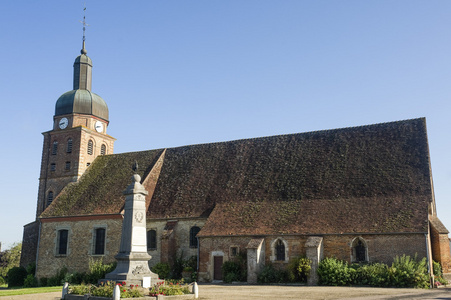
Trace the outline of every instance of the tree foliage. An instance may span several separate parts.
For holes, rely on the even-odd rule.
[[[6,278],[9,270],[13,268],[14,267],[18,267],[20,263],[20,260],[22,244],[20,243],[14,243],[11,248],[4,251],[5,252],[0,252],[0,277]]]

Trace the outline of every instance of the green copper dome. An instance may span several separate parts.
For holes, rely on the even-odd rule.
[[[105,101],[98,95],[90,91],[81,89],[69,91],[60,96],[56,103],[55,110],[55,116],[76,113],[92,115],[108,121],[109,113],[107,105]]]
[[[92,63],[91,59],[87,55],[84,42],[80,55],[76,58],[74,63],[73,90],[67,92],[60,96],[56,103],[55,110],[55,116],[70,114],[75,113],[91,115],[98,117],[104,120],[108,121],[109,115],[107,104],[99,95],[91,92],[92,78]]]

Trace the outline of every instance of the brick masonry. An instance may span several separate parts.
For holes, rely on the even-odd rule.
[[[41,169],[39,183],[38,200],[36,212],[36,218],[44,211],[47,205],[48,192],[52,191],[55,198],[68,183],[77,181],[97,156],[101,154],[101,146],[105,145],[107,154],[113,153],[114,147],[114,138],[106,134],[107,122],[96,117],[77,114],[71,114],[69,115],[59,116],[54,118],[54,127],[52,131],[44,132],[44,138],[41,162]],[[59,120],[65,116],[69,121],[68,127],[64,129],[59,129],[58,124]],[[104,124],[102,132],[96,132],[95,127],[95,121],[100,121]],[[93,140],[93,153],[88,155],[88,142]],[[67,153],[67,144],[69,139],[72,139],[72,151]],[[58,143],[56,155],[52,153],[54,141]],[[66,169],[66,162],[70,162],[70,168]],[[52,164],[55,164],[55,170],[50,169]]]
[[[36,274],[37,278],[54,276],[57,271],[65,267],[71,272],[85,272],[89,270],[89,259],[103,259],[103,263],[111,263],[115,261],[114,257],[118,252],[120,244],[122,223],[122,218],[108,219],[96,219],[93,218],[84,220],[70,220],[55,222],[44,220],[41,225],[41,232],[39,245],[38,260]],[[104,255],[94,255],[92,250],[93,248],[93,233],[94,229],[100,227],[106,228],[106,242]],[[57,231],[61,229],[65,229],[69,230],[68,245],[67,255],[57,255]]]
[[[431,225],[431,234],[432,254],[433,260],[441,263],[443,273],[451,273],[451,261],[450,244],[450,240],[447,233],[440,233]]]
[[[417,254],[419,258],[426,257],[427,253],[426,248],[426,238],[424,234],[406,234],[376,235],[323,235],[324,257],[335,257],[339,259],[351,262],[352,250],[352,243],[355,238],[360,238],[364,240],[367,246],[368,258],[370,262],[382,262],[388,264],[393,262],[394,257],[406,254],[412,257]],[[213,277],[214,264],[213,260],[213,256],[223,256],[223,262],[232,259],[230,248],[237,247],[242,251],[246,251],[246,246],[252,238],[259,238],[255,236],[252,237],[201,237],[200,244],[201,251],[199,277],[201,281],[211,281]],[[291,235],[277,236],[265,236],[265,251],[266,255],[265,264],[273,263],[276,268],[285,268],[288,261],[278,262],[274,260],[274,241],[279,238],[284,240],[289,247],[286,251],[288,258],[307,255],[305,246],[308,236],[296,235]]]
[[[39,222],[35,221],[24,226],[23,238],[21,254],[20,262],[20,266],[27,267],[28,265],[36,262],[36,256],[37,246],[39,231]]]
[[[114,256],[119,252],[122,226],[122,218],[120,215],[109,219],[105,216],[90,216],[78,218],[42,219],[39,247],[37,271],[37,277],[49,277],[55,275],[57,271],[64,267],[68,268],[69,272],[88,272],[89,258],[98,259],[103,259],[103,263],[110,263],[115,261]],[[190,248],[189,243],[189,234],[191,227],[196,226],[201,227],[205,224],[205,219],[183,219],[178,221],[173,231],[174,239],[173,249],[171,248],[177,256],[181,256],[185,259],[198,254],[198,248]],[[162,243],[161,236],[168,220],[147,220],[147,230],[153,229],[157,231],[157,249],[147,251],[152,257],[149,262],[150,267],[161,262],[162,252]],[[106,247],[105,255],[93,255],[93,230],[98,227],[102,227],[106,228]],[[68,251],[67,255],[57,255],[57,231],[61,229],[65,229],[69,230],[69,234]],[[168,256],[169,263],[172,263],[174,256]]]

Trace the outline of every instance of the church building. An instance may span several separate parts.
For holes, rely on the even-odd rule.
[[[92,60],[87,56],[84,43],[80,54],[75,60],[73,90],[63,94],[56,102],[52,130],[45,132],[35,221],[24,226],[21,266],[36,262],[36,277],[51,277],[64,266],[71,272],[86,272],[91,258],[102,258],[104,263],[113,262],[120,245],[125,197],[122,193],[130,182],[133,162],[138,162],[142,184],[148,192],[146,199],[147,249],[151,256],[150,265],[162,262],[172,263],[176,257],[198,256],[198,281],[222,280],[221,265],[243,252],[247,254],[248,282],[254,283],[261,268],[270,263],[284,268],[293,256],[335,257],[351,262],[382,262],[390,264],[395,256],[416,255],[440,262],[445,273],[451,273],[451,261],[448,231],[438,219],[434,195],[425,118],[347,128],[309,132],[118,154],[113,154],[114,138],[107,134],[109,116],[107,103],[91,91]]]

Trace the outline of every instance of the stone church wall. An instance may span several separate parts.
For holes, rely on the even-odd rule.
[[[174,256],[180,257],[181,255],[184,259],[188,259],[189,257],[198,255],[198,248],[190,248],[190,229],[194,226],[202,228],[207,220],[205,219],[195,219],[171,219],[170,222],[176,221],[176,224],[170,233],[164,231],[169,220],[147,220],[147,230],[156,230],[157,242],[157,248],[152,250],[148,250],[148,252],[152,257],[149,263],[150,267],[151,267],[160,262],[167,262],[172,263]],[[169,234],[167,238],[172,240],[171,247],[165,246],[161,236]]]
[[[20,262],[20,266],[27,267],[28,265],[36,262],[36,258],[37,244],[39,232],[39,222],[35,221],[24,226],[21,255]]]
[[[201,282],[208,282],[214,280],[214,256],[223,256],[223,262],[233,259],[232,248],[236,248],[238,253],[243,251],[246,252],[246,247],[251,239],[253,237],[201,237],[200,240],[200,248],[199,267],[199,271],[198,275]]]
[[[354,239],[359,237],[363,239],[367,246],[367,254],[370,262],[381,262],[391,265],[391,264],[396,256],[400,256],[404,254],[413,257],[416,253],[420,259],[427,256],[426,243],[426,238],[424,234],[385,234],[383,235],[328,235],[324,236],[324,257],[334,257],[351,262],[352,249],[351,244]]]
[[[366,256],[369,262],[381,262],[391,265],[395,256],[400,256],[404,254],[413,257],[417,254],[419,258],[426,257],[427,253],[426,246],[426,238],[424,234],[420,234],[366,235],[323,235],[323,253],[324,257],[335,257],[339,259],[351,262],[353,253],[352,245],[355,239],[361,239],[364,243],[366,247]],[[223,262],[232,259],[231,252],[231,247],[238,247],[240,251],[246,251],[246,247],[252,238],[258,238],[249,236],[250,237],[202,237],[200,240],[200,262],[199,277],[200,281],[212,281],[214,274],[214,256],[223,256]],[[306,255],[306,249],[305,244],[307,240],[308,236],[286,236],[268,236],[264,237],[265,255],[265,264],[272,264],[277,268],[285,268],[291,258]],[[282,240],[285,246],[285,261],[277,261],[275,250],[275,243],[278,239]]]
[[[431,236],[432,252],[433,260],[441,263],[443,273],[451,273],[451,261],[450,244],[450,240],[448,237],[448,233],[440,233],[431,225]]]
[[[49,222],[44,219],[41,225],[41,232],[39,244],[38,262],[37,267],[36,274],[38,278],[54,276],[57,271],[65,267],[71,272],[87,272],[89,268],[89,259],[103,259],[103,263],[110,263],[115,261],[114,257],[118,252],[120,244],[122,224],[122,218],[113,219],[65,220],[57,222]],[[92,250],[93,248],[93,230],[99,227],[106,228],[106,242],[104,255],[94,255]],[[67,255],[57,255],[57,232],[61,229],[65,229],[69,230]]]
[[[52,221],[49,219],[42,219],[39,253],[39,259],[37,267],[37,277],[51,277],[59,270],[66,266],[70,272],[88,272],[89,258],[102,259],[104,263],[110,263],[115,261],[114,256],[118,253],[120,245],[122,225],[122,218],[110,219],[103,216],[98,216],[98,219],[92,219],[76,220],[68,218],[65,221],[62,217],[60,221]],[[189,244],[190,234],[191,227],[196,226],[202,228],[205,223],[205,219],[183,219],[178,221],[171,234],[175,247],[168,250],[173,251],[174,255],[169,256],[169,263],[172,264],[175,255],[187,259],[192,256],[197,256],[198,252],[198,248],[191,248]],[[155,229],[157,233],[157,249],[147,251],[153,258],[148,262],[151,267],[161,261],[162,241],[162,237],[168,220],[147,220],[147,230]],[[98,227],[102,227],[106,228],[106,242],[105,255],[93,255],[93,230]],[[57,255],[57,231],[66,228],[69,232],[68,250],[67,255]]]

